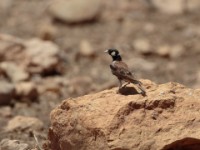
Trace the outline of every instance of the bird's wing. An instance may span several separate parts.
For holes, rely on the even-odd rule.
[[[120,78],[127,79],[133,79],[133,76],[131,72],[130,72],[128,67],[127,64],[126,64],[122,61],[115,61],[110,65],[112,66],[110,66],[114,74]]]

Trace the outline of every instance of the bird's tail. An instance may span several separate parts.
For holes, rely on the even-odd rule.
[[[141,91],[141,93],[145,95],[146,93],[146,92],[142,85],[142,82],[141,82],[137,80],[132,80],[132,83],[137,85],[137,86]]]

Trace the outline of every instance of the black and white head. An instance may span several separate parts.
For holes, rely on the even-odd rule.
[[[118,50],[113,48],[109,49],[104,52],[107,53],[113,58],[113,61],[118,60],[119,61],[123,60],[122,59],[120,55]]]

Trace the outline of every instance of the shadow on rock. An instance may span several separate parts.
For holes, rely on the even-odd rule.
[[[125,95],[133,95],[140,94],[142,93],[140,93],[133,87],[124,87],[120,89],[119,92],[120,94]],[[144,94],[142,94],[142,95],[143,95]]]
[[[165,146],[162,150],[200,150],[200,140],[195,138],[191,138],[187,137],[189,138],[183,138],[185,139],[178,140],[170,144]]]

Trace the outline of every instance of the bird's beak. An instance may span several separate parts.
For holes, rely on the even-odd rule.
[[[108,50],[103,51],[106,53],[108,53]]]

